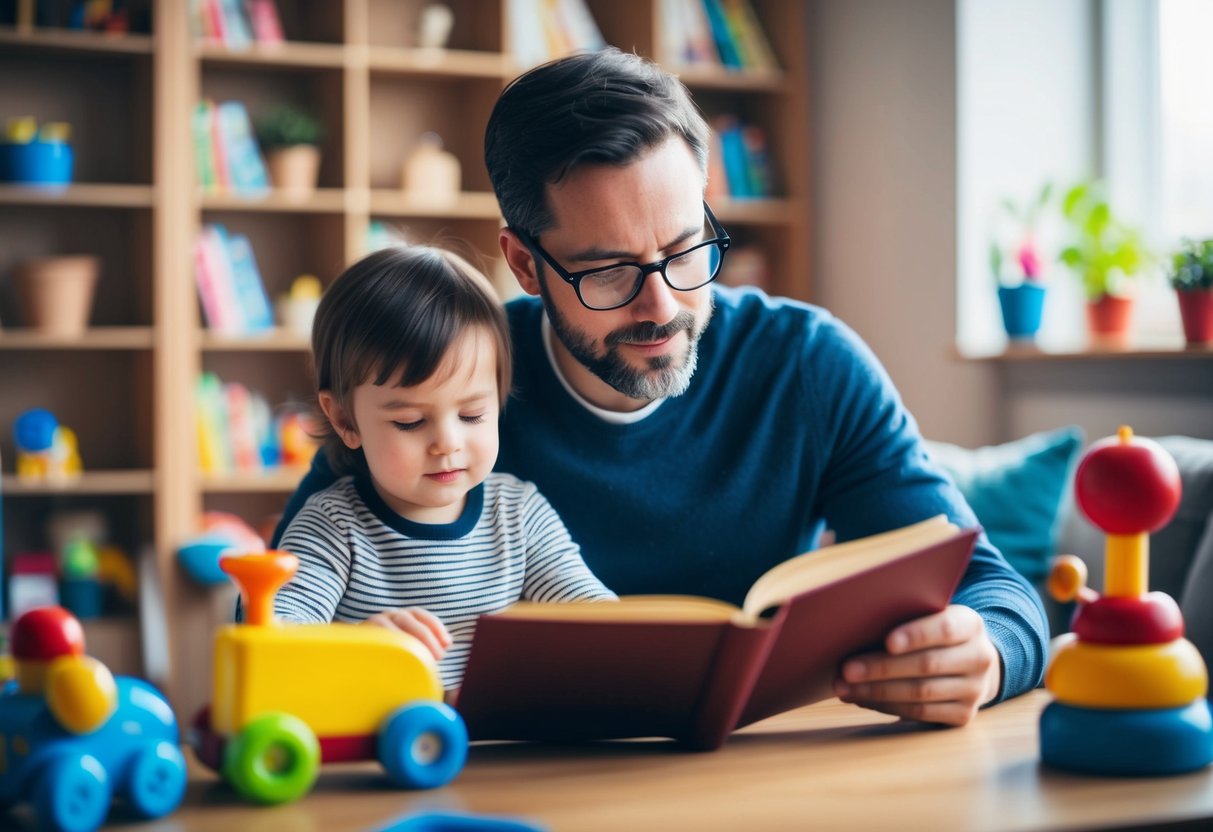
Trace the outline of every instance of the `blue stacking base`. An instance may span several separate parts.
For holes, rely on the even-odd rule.
[[[1042,761],[1049,766],[1085,773],[1125,776],[1145,776],[1177,774],[1199,769],[1213,762],[1213,720],[1207,700],[1203,697],[1188,705],[1180,708],[1121,710],[1080,708],[1053,701],[1042,713],[1040,721],[1040,748]]]

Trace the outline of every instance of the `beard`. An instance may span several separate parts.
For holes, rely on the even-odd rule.
[[[712,315],[711,299],[707,315],[699,322],[691,312],[682,310],[667,324],[659,326],[651,322],[644,322],[610,332],[602,341],[607,351],[599,356],[596,341],[569,323],[552,301],[545,278],[541,277],[539,282],[542,301],[554,332],[576,360],[616,391],[630,398],[647,401],[680,395],[688,389],[697,365],[699,341]],[[649,343],[672,337],[680,332],[687,333],[688,344],[685,355],[665,355],[648,359],[645,367],[638,368],[628,363],[618,349],[622,343]]]

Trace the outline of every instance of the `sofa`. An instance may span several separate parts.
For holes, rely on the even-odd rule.
[[[987,448],[967,449],[944,443],[928,441],[928,452],[954,479],[993,541],[1042,594],[1053,635],[1068,631],[1073,608],[1050,599],[1043,587],[1052,558],[1059,553],[1072,553],[1083,559],[1089,570],[1088,585],[1102,593],[1105,535],[1082,516],[1073,499],[1073,475],[1084,449],[1084,437],[1077,427],[1067,427]],[[1213,440],[1165,435],[1154,439],[1177,461],[1182,484],[1182,498],[1170,523],[1149,537],[1149,589],[1166,592],[1179,603],[1185,619],[1186,635],[1213,667]]]

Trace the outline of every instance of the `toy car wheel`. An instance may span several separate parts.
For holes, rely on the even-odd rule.
[[[401,707],[389,717],[379,734],[378,743],[379,760],[395,783],[408,788],[435,788],[450,782],[462,769],[467,757],[468,737],[462,718],[449,706],[436,702],[420,702]]]
[[[133,808],[141,817],[156,818],[172,812],[179,804],[184,794],[187,779],[185,760],[179,748],[168,742],[162,741],[139,752],[133,762],[130,775],[129,798]]]
[[[102,825],[110,807],[112,792],[105,769],[96,757],[87,755],[63,755],[51,760],[41,774],[35,787],[34,805],[40,827],[69,832],[91,832]]]
[[[223,776],[240,794],[257,802],[275,804],[293,801],[306,794],[311,788],[317,776],[320,760],[320,747],[314,732],[299,718],[284,713],[268,713],[258,717],[246,725],[225,748],[223,763]]]

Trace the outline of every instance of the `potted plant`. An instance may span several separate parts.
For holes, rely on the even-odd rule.
[[[1173,257],[1169,280],[1177,294],[1185,337],[1187,343],[1198,344],[1213,342],[1213,238],[1200,241],[1185,241],[1180,250]]]
[[[1150,264],[1152,257],[1139,232],[1115,217],[1099,183],[1083,182],[1072,187],[1062,199],[1062,214],[1073,235],[1072,243],[1061,252],[1059,259],[1081,279],[1087,302],[1088,330],[1099,339],[1124,340],[1131,328],[1132,298],[1126,294],[1130,281],[1143,272]]]
[[[998,287],[998,296],[1005,329],[1011,339],[1032,339],[1040,327],[1045,291],[1043,280],[1043,263],[1039,250],[1038,225],[1041,213],[1049,201],[1052,190],[1052,183],[1046,183],[1032,201],[1022,208],[1010,200],[1003,201],[1003,212],[1015,225],[1010,245],[997,241],[990,246],[990,266]],[[1008,250],[1011,255],[1010,259],[1005,255]]]
[[[266,154],[271,183],[275,188],[295,196],[311,195],[316,186],[320,162],[319,146],[323,138],[323,128],[319,120],[302,110],[283,103],[267,111],[256,123],[257,137]]]

